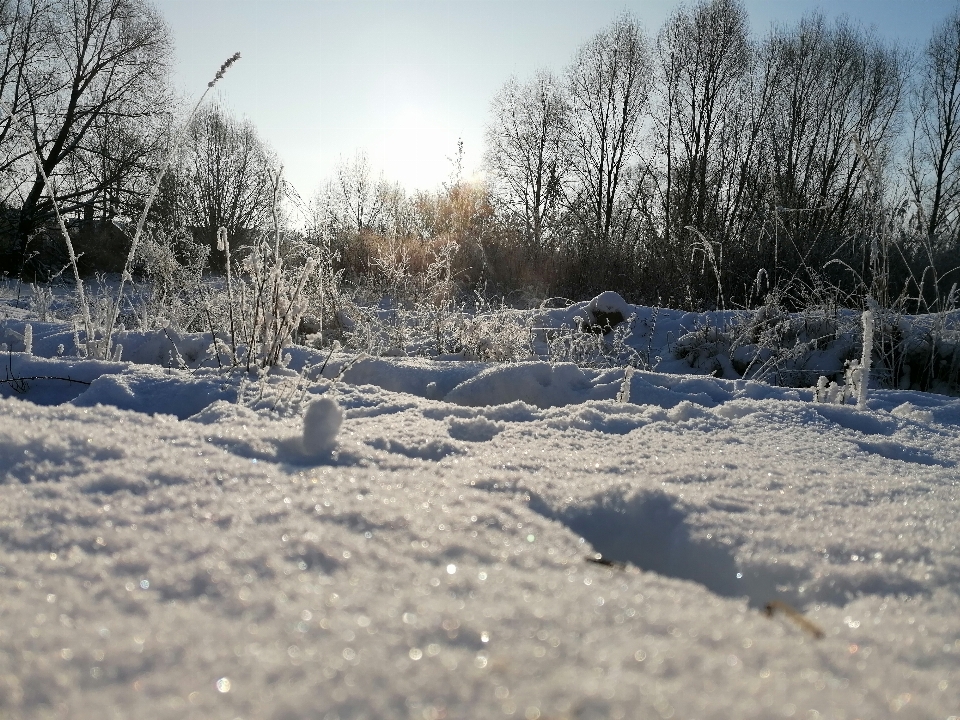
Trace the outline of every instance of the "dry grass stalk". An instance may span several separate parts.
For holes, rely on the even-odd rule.
[[[825,636],[825,632],[817,625],[808,619],[800,612],[784,601],[774,600],[766,604],[764,611],[767,616],[772,618],[778,611],[803,630],[809,633],[816,639],[821,639]]]

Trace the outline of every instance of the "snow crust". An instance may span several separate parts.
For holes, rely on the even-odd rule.
[[[0,401],[0,716],[14,718],[751,718],[951,718],[960,715],[960,400],[920,392],[872,390],[866,408],[815,404],[810,390],[778,388],[748,381],[637,371],[630,380],[630,403],[617,403],[625,372],[545,363],[490,365],[406,358],[334,358],[294,348],[291,369],[260,378],[161,366],[164,336],[126,338],[124,356],[138,362],[101,363],[56,357],[57,328],[34,326],[32,354],[9,352],[8,368],[20,376],[61,376],[83,381],[37,380],[20,396],[5,384]]]

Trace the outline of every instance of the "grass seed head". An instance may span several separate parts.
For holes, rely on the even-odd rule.
[[[241,56],[239,52],[237,52],[223,63],[217,72],[213,80],[208,83],[208,88],[212,88],[219,80],[223,78],[226,72],[232,64],[234,64]]]

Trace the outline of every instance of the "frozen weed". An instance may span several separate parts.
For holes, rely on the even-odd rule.
[[[584,318],[576,317],[576,326],[562,325],[557,328],[533,328],[534,348],[538,356],[553,362],[570,362],[582,367],[599,368],[610,368],[628,365],[647,368],[640,353],[626,342],[633,334],[633,325],[635,321],[633,317],[620,324],[606,335],[591,331]]]
[[[807,386],[824,371],[833,374],[852,347],[845,325],[851,325],[851,318],[822,307],[811,307],[800,313],[789,313],[775,303],[769,302],[753,313],[738,314],[731,334],[730,357],[734,370],[744,377],[756,380],[797,387]]]
[[[162,327],[171,324],[185,331],[200,331],[205,323],[202,313],[205,280],[203,274],[209,255],[209,248],[194,242],[192,236],[185,228],[168,233],[154,229],[145,232],[137,258],[136,268],[147,282],[131,286],[129,303],[135,326],[145,330]]]
[[[246,345],[246,353],[243,360],[248,370],[253,366],[266,367],[280,364],[283,350],[291,341],[306,310],[304,289],[315,268],[313,261],[307,261],[298,271],[291,273],[278,253],[262,241],[243,262],[244,275],[238,279],[238,293],[242,330],[240,336]],[[239,357],[238,348],[234,347],[234,355]]]
[[[726,366],[730,364],[729,356],[733,341],[731,329],[709,321],[701,323],[692,331],[678,338],[672,349],[674,356],[687,362],[691,368],[706,372],[711,375],[722,376],[726,373]]]
[[[498,307],[487,305],[471,315],[464,314],[459,329],[459,342],[464,359],[492,362],[515,362],[528,359],[533,355],[531,332],[526,314],[513,310],[502,305]]]

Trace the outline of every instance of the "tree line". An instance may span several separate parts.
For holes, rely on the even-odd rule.
[[[634,301],[692,308],[754,305],[770,297],[791,307],[833,303],[858,304],[867,297],[919,311],[952,306],[960,250],[960,9],[943,21],[920,50],[908,50],[845,18],[830,21],[818,12],[755,36],[741,0],[703,0],[676,9],[654,37],[631,15],[622,16],[582,46],[562,73],[543,69],[529,78],[510,78],[493,98],[486,136],[484,186],[471,186],[456,177],[439,192],[409,196],[387,182],[375,182],[365,159],[345,164],[318,199],[318,224],[359,267],[371,256],[426,253],[421,265],[449,241],[459,244],[459,276],[507,292],[527,288],[531,295],[581,297],[612,288]],[[456,207],[458,223],[431,224],[430,208]]]
[[[748,304],[776,288],[794,303],[873,296],[892,301],[909,296],[925,305],[945,297],[956,278],[960,219],[960,14],[956,11],[938,27],[925,47],[915,55],[844,18],[832,22],[816,13],[755,38],[740,0],[706,0],[676,10],[652,39],[631,16],[622,17],[583,46],[562,76],[544,71],[527,80],[510,80],[495,98],[488,134],[488,167],[499,206],[519,223],[530,254],[563,267],[559,285],[578,293],[613,286],[647,302],[659,297],[684,306]]]
[[[583,45],[566,68],[508,80],[492,100],[485,147],[485,184],[463,179],[461,146],[449,181],[433,192],[413,193],[376,177],[363,153],[345,163],[303,210],[306,221],[289,224],[288,235],[329,247],[348,276],[369,277],[400,267],[416,273],[455,247],[455,274],[462,286],[543,296],[579,297],[612,288],[633,301],[692,308],[752,305],[773,295],[785,304],[912,300],[920,310],[952,304],[960,250],[960,9],[941,22],[923,48],[912,52],[845,18],[830,20],[816,13],[756,36],[741,0],[705,0],[677,8],[654,36],[625,14]],[[42,163],[78,236],[90,234],[89,255],[98,269],[109,269],[95,249],[108,241],[101,229],[136,213],[174,142],[179,102],[170,86],[171,41],[162,17],[144,0],[0,0],[0,100],[0,269],[15,275],[42,245],[52,212],[35,163]],[[272,221],[274,201],[282,187],[277,159],[252,125],[216,103],[201,109],[184,133],[149,220],[157,233],[182,233],[212,249],[218,227],[226,227],[232,243],[245,243]]]

